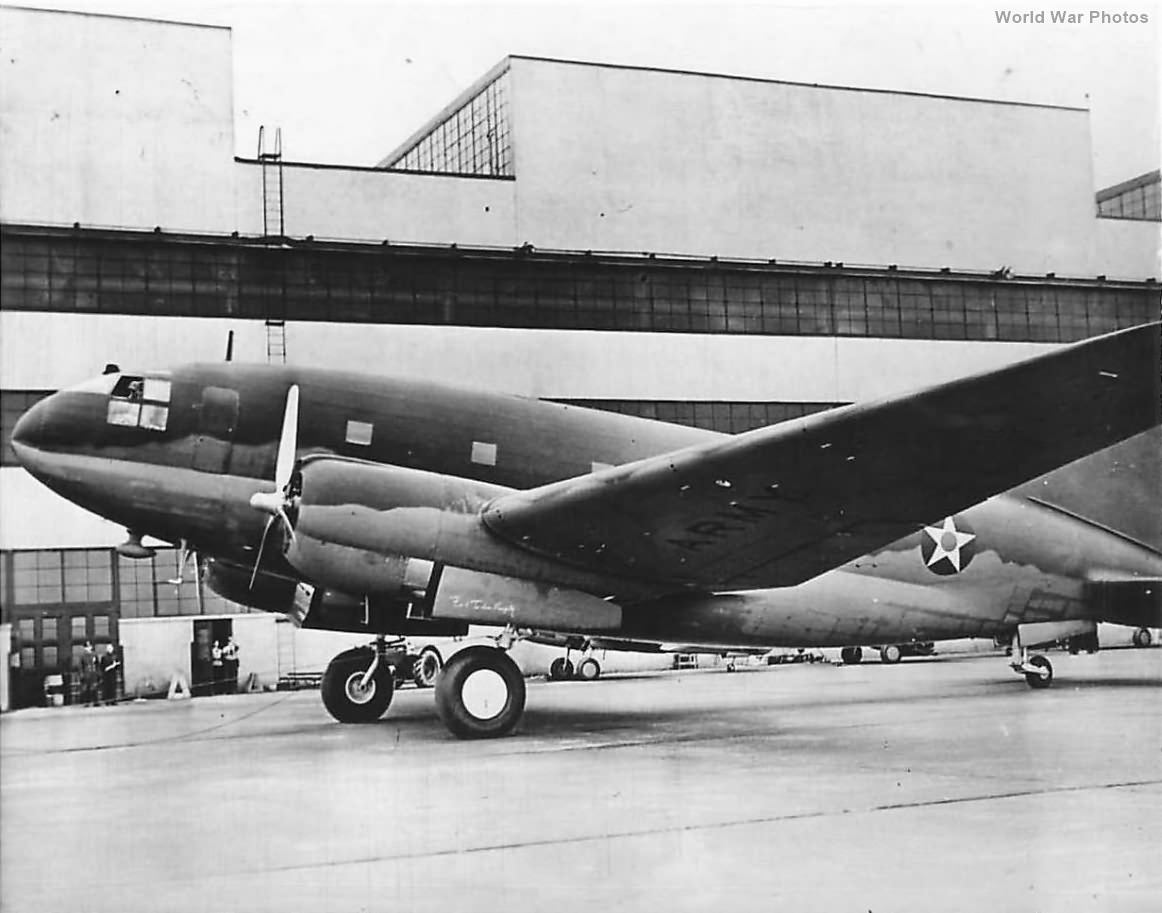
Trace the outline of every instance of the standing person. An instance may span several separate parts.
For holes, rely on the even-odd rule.
[[[224,660],[222,647],[219,641],[215,640],[211,649],[212,671],[211,694],[220,694],[222,690],[222,684],[224,676]]]
[[[117,668],[121,665],[117,658],[114,645],[110,643],[106,647],[105,653],[100,660],[100,666],[102,693],[102,702],[108,705],[115,704],[117,692]]]
[[[239,648],[231,634],[223,650],[223,656],[225,672],[226,693],[237,693],[238,675],[239,661],[238,656]]]
[[[81,681],[81,700],[88,706],[96,706],[98,702],[98,689],[100,681],[100,674],[98,666],[98,661],[91,642],[86,640],[79,662]]]

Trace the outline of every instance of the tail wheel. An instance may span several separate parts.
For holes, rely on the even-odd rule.
[[[572,678],[574,674],[574,668],[572,662],[566,658],[562,657],[558,657],[550,664],[549,673],[550,680],[559,681],[566,680]]]
[[[886,664],[895,664],[900,662],[902,655],[899,645],[888,645],[880,648],[880,657],[882,662]]]
[[[443,662],[438,651],[432,648],[425,648],[413,665],[413,676],[416,685],[421,688],[428,688],[434,686],[443,666]]]
[[[578,665],[576,674],[578,678],[584,681],[594,681],[601,675],[601,669],[599,664],[594,658],[587,658]]]
[[[339,654],[329,664],[322,678],[321,695],[326,709],[337,720],[344,723],[363,723],[378,720],[389,707],[393,694],[393,676],[391,667],[381,662],[370,677],[366,677],[366,672],[375,659],[375,652],[366,648],[356,648]]]
[[[1027,683],[1031,687],[1037,689],[1047,688],[1051,685],[1053,677],[1053,670],[1050,661],[1042,655],[1034,655],[1028,659],[1028,666],[1038,667],[1036,671],[1028,671],[1024,672]]]
[[[495,738],[508,734],[515,728],[523,713],[526,695],[524,678],[519,669],[507,654],[497,648],[478,646],[465,649],[451,658],[444,667],[436,683],[435,690],[437,712],[447,728],[457,737],[465,739]]]

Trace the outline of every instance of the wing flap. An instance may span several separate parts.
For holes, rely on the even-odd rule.
[[[1160,324],[1150,324],[1083,342],[1002,369],[898,397],[838,409],[574,479],[500,497],[483,511],[491,531],[528,549],[590,569],[651,579],[689,588],[753,588],[796,584],[887,544],[925,525],[1159,423]]]

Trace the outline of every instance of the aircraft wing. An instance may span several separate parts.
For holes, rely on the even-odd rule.
[[[741,589],[795,585],[886,545],[921,527],[1160,423],[1160,324],[1154,323],[1092,339],[1008,367],[901,396],[845,407],[531,490],[503,495],[487,505],[482,516],[491,532],[526,549],[589,569],[696,589]]]

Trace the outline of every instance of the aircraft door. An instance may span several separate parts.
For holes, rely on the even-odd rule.
[[[237,424],[239,405],[238,391],[219,387],[208,387],[204,389],[199,411],[198,426],[193,455],[193,466],[195,470],[212,473],[226,472],[229,460],[233,434]]]

